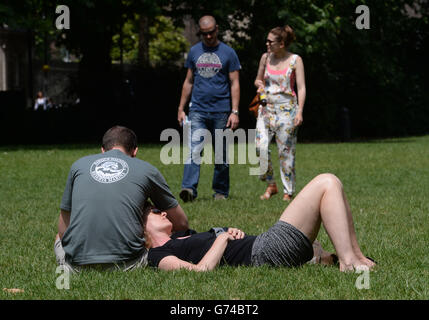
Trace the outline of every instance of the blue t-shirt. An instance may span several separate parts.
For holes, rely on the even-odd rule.
[[[231,107],[231,95],[229,73],[235,71],[240,70],[241,66],[236,52],[231,47],[220,41],[216,47],[207,47],[201,41],[191,48],[185,63],[185,67],[193,70],[194,80],[191,101],[189,105],[191,110],[211,112],[229,112]]]

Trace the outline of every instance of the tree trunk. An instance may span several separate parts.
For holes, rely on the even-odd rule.
[[[141,67],[146,68],[149,66],[149,19],[147,16],[141,15],[139,21],[139,33],[138,56],[138,63]]]

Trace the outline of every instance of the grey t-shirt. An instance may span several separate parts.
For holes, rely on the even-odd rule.
[[[66,256],[66,261],[73,264],[79,265],[99,263],[111,263],[130,260],[140,256],[145,249],[142,223],[141,210],[145,201],[149,198],[159,210],[165,210],[175,207],[178,203],[160,172],[152,165],[139,159],[127,156],[119,150],[114,149],[104,153],[87,156],[76,161],[71,167],[61,203],[60,209],[71,212],[70,223],[62,239],[62,243]]]

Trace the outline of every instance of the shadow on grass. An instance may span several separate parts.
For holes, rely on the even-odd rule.
[[[90,150],[100,148],[101,143],[94,142],[92,143],[88,142],[86,143],[53,144],[38,144],[6,145],[0,146],[0,152],[8,152],[22,150],[26,150],[30,151],[59,149],[60,150],[83,150],[85,149]],[[379,138],[358,139],[354,139],[347,141],[341,141],[339,140],[335,141],[329,140],[331,141],[312,141],[308,140],[298,141],[298,144],[362,144],[366,143],[373,144],[397,144],[412,143],[416,142],[419,137],[422,137],[426,135],[419,135],[421,136],[403,137]],[[164,146],[167,142],[160,142],[158,143],[153,143],[141,144],[139,148],[141,149],[148,148],[155,148]],[[274,139],[270,144],[275,144]],[[235,140],[234,144],[238,144]]]
[[[302,141],[298,141],[298,144],[354,144],[379,144],[408,143],[412,143],[418,141],[415,139],[419,136],[414,136],[412,137],[402,137],[383,138],[363,139],[352,139],[348,141],[342,141],[338,140],[332,141],[333,140],[325,141],[322,140],[318,141],[310,141],[306,140]]]
[[[89,152],[93,153],[93,149],[101,149],[101,142],[98,143],[84,143],[80,144],[76,143],[70,144],[44,144],[24,145],[26,144],[18,145],[6,145],[0,146],[0,152],[9,152],[21,150],[36,151],[40,151],[56,149],[63,150],[92,150]],[[139,150],[154,148],[160,148],[165,144],[160,142],[159,144],[153,143],[143,144],[139,146]]]
[[[92,150],[95,148],[99,148],[100,146],[101,145],[93,144],[63,144],[59,145],[55,144],[50,145],[46,145],[40,144],[42,145],[12,145],[0,146],[0,152],[9,152],[22,150],[31,151],[40,151],[56,149],[63,150]]]

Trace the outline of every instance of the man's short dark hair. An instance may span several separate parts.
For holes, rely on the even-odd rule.
[[[109,129],[104,135],[102,141],[102,146],[105,151],[110,150],[115,147],[123,147],[128,154],[131,154],[137,147],[137,137],[135,133],[131,129],[121,126],[117,125]]]

